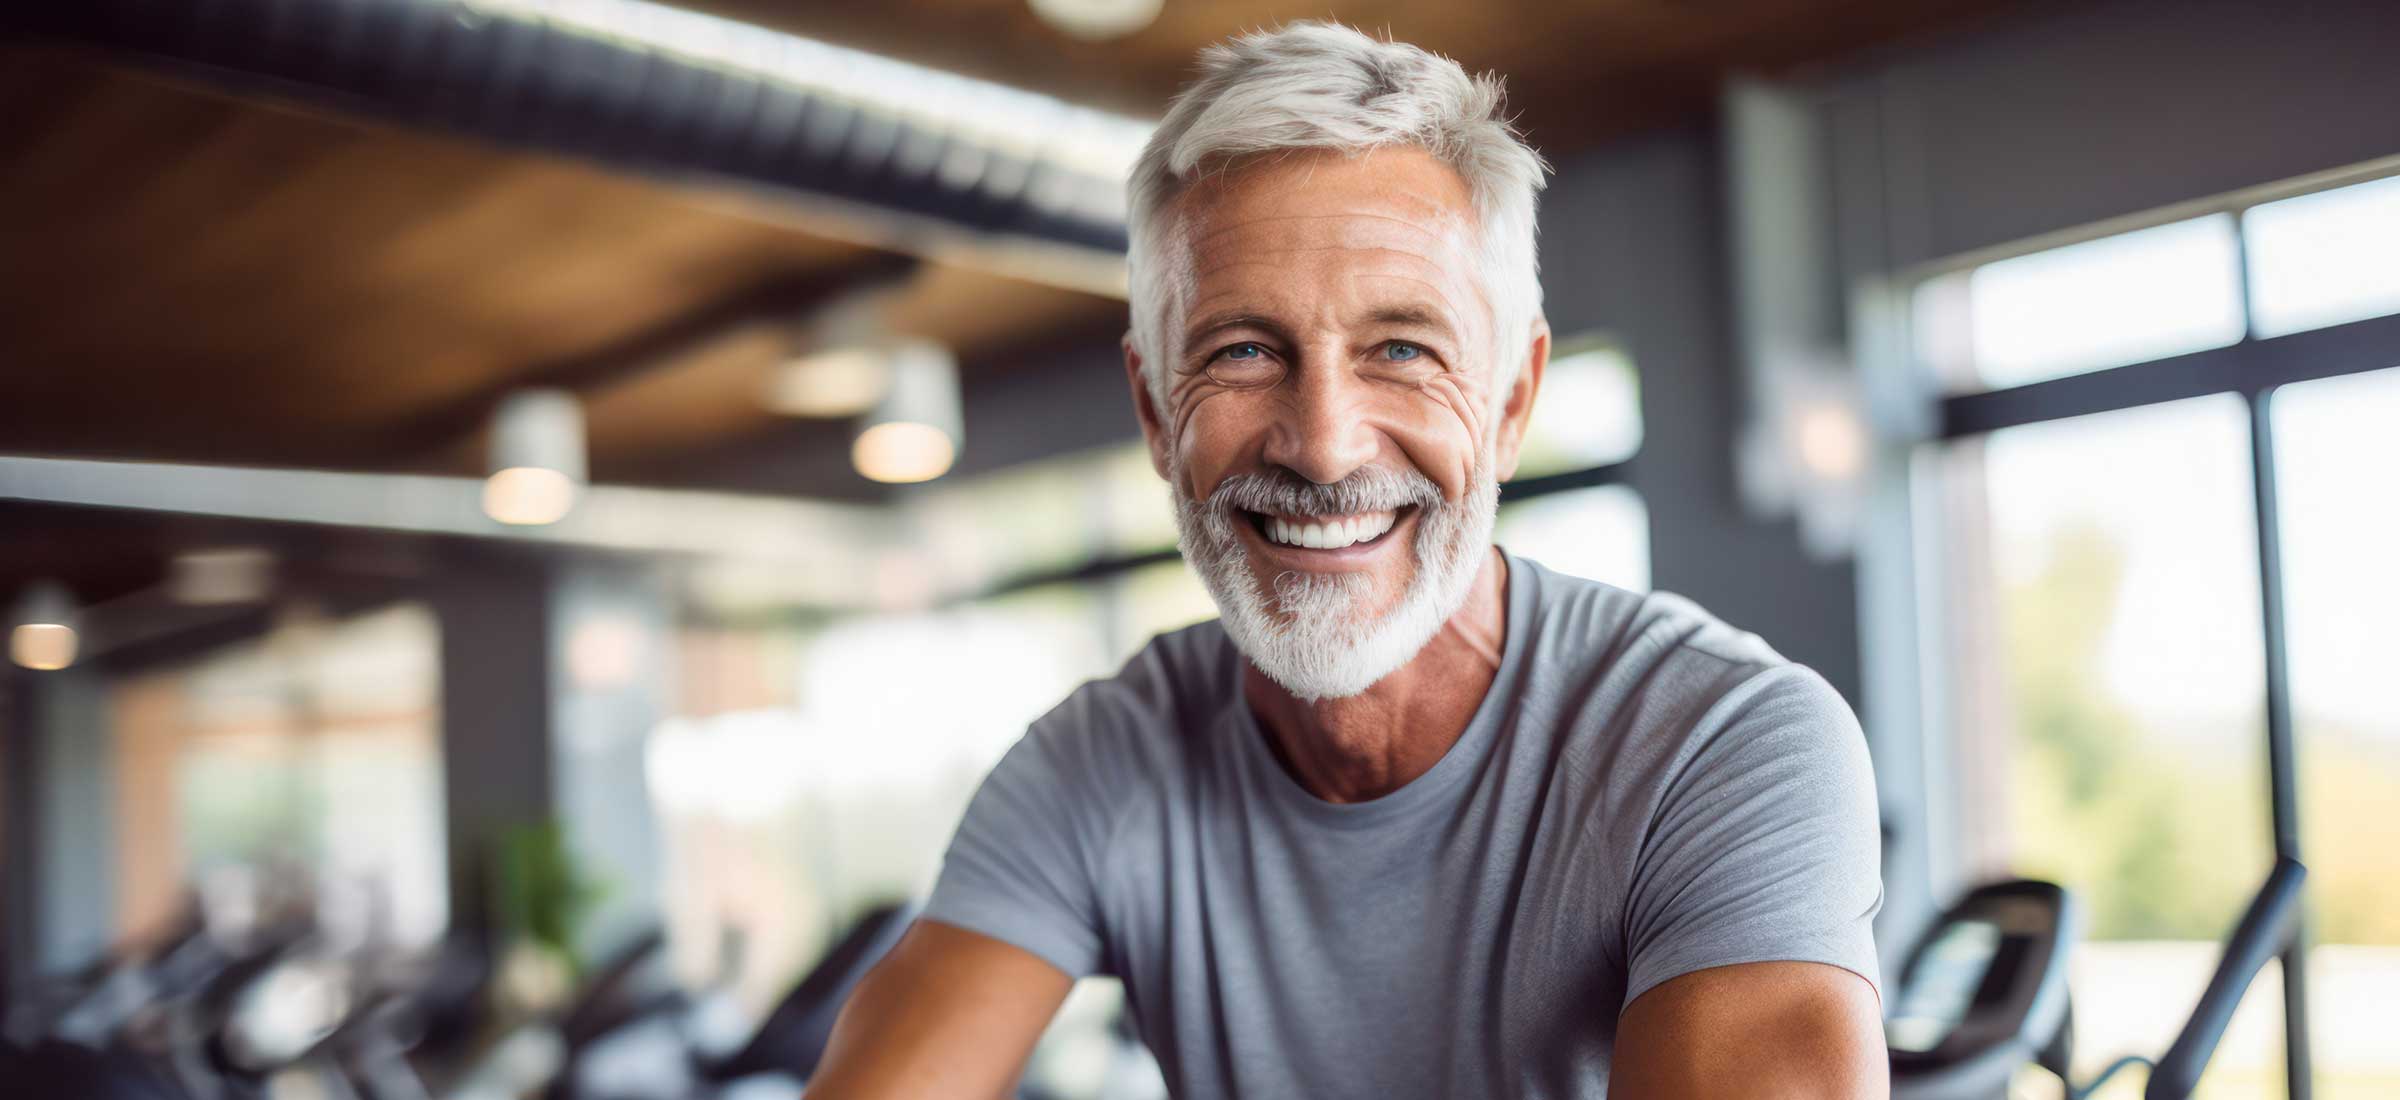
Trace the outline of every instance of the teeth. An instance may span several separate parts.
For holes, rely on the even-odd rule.
[[[1375,538],[1386,532],[1394,525],[1395,517],[1390,511],[1341,518],[1321,523],[1297,523],[1278,517],[1268,516],[1264,527],[1269,538],[1278,543],[1316,549],[1337,549]]]

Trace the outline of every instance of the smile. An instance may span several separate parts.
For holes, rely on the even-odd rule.
[[[1417,506],[1409,505],[1397,510],[1387,510],[1331,516],[1292,516],[1244,511],[1244,515],[1254,530],[1268,542],[1279,547],[1327,551],[1374,545],[1396,526],[1404,516]]]

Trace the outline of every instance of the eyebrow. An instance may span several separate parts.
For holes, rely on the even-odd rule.
[[[1186,328],[1183,341],[1187,349],[1214,333],[1233,328],[1252,328],[1268,333],[1279,339],[1287,339],[1289,335],[1284,326],[1269,318],[1249,310],[1233,309],[1207,314]],[[1446,336],[1454,335],[1448,313],[1420,303],[1402,303],[1375,307],[1363,316],[1364,322],[1369,324],[1406,326],[1428,330]]]
[[[1370,312],[1366,318],[1370,323],[1396,325],[1407,325],[1433,329],[1446,333],[1450,331],[1450,324],[1446,314],[1424,305],[1416,304],[1402,304],[1378,307]]]
[[[1282,325],[1255,313],[1243,310],[1229,310],[1206,315],[1186,328],[1184,343],[1188,346],[1215,332],[1233,328],[1254,328],[1273,334],[1280,338],[1285,335]]]

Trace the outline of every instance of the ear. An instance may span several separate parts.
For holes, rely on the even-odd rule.
[[[1509,392],[1503,397],[1496,441],[1495,466],[1497,479],[1505,483],[1515,476],[1525,433],[1550,354],[1551,332],[1545,318],[1536,316],[1525,358]]]
[[[1122,339],[1121,346],[1135,413],[1149,449],[1154,470],[1163,480],[1168,477],[1167,447],[1169,442],[1160,411],[1154,405],[1143,367],[1143,361],[1130,332]]]

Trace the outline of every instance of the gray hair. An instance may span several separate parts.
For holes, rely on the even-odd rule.
[[[1199,78],[1177,96],[1134,167],[1129,186],[1131,342],[1142,357],[1152,399],[1164,416],[1169,327],[1172,201],[1205,170],[1236,158],[1279,150],[1322,149],[1354,153],[1396,145],[1419,147],[1452,167],[1467,183],[1475,203],[1483,291],[1492,304],[1495,340],[1492,402],[1503,401],[1516,376],[1541,305],[1535,238],[1535,199],[1547,167],[1504,118],[1502,80],[1489,73],[1471,77],[1454,61],[1405,43],[1382,41],[1340,24],[1306,21],[1240,36],[1201,52]]]

